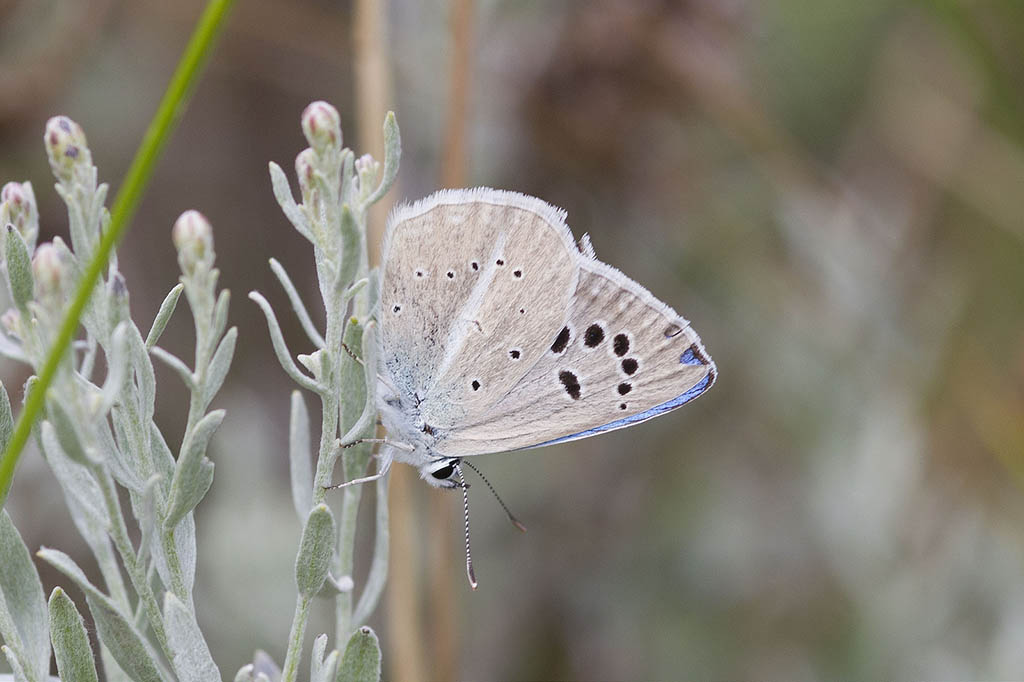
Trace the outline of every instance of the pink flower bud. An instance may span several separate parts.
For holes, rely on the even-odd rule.
[[[72,180],[74,168],[80,165],[91,166],[91,157],[83,130],[79,125],[66,116],[58,116],[49,119],[44,136],[44,140],[52,171],[57,179],[63,182],[68,182]]]
[[[38,215],[33,191],[30,183],[8,182],[0,191],[0,224],[12,224],[32,248],[38,228]]]
[[[179,263],[184,273],[188,274],[195,270],[196,265],[204,263],[212,267],[214,257],[212,228],[208,220],[199,212],[192,209],[183,213],[177,220],[172,229],[172,240],[179,253]]]
[[[51,243],[47,242],[38,246],[32,259],[32,271],[36,289],[37,298],[43,299],[60,295],[63,291],[65,279],[68,273],[68,269],[58,249]]]
[[[306,107],[302,115],[301,123],[304,134],[309,144],[319,155],[328,150],[340,151],[342,143],[342,132],[340,126],[340,117],[337,110],[328,103],[321,101],[315,101]]]
[[[295,161],[295,169],[304,203],[308,203],[311,195],[315,186],[315,174],[316,152],[311,148],[307,148],[298,154]]]

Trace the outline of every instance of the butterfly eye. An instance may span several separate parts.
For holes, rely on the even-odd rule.
[[[454,473],[455,461],[451,461],[440,468],[430,472],[432,477],[439,480],[444,480],[449,478]]]

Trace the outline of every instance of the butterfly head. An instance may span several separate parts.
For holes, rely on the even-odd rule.
[[[457,473],[457,468],[460,462],[460,458],[439,458],[427,462],[420,466],[421,477],[430,484],[436,487],[447,488],[451,488],[460,487],[460,482]]]

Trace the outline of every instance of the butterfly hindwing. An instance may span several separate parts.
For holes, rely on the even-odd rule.
[[[436,445],[437,451],[451,457],[539,446],[583,437],[640,422],[686,403],[710,387],[715,377],[715,367],[689,323],[635,282],[617,270],[585,254],[576,253],[579,278],[564,322],[551,330],[540,358],[506,395],[477,418],[454,425]]]

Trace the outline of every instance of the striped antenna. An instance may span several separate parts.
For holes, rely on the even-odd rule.
[[[454,469],[459,479],[463,494],[464,506],[465,539],[466,555],[466,563],[467,575],[472,589],[476,590],[478,585],[473,568],[470,547],[469,503],[468,500],[468,486],[465,482],[461,467],[456,463]]]

